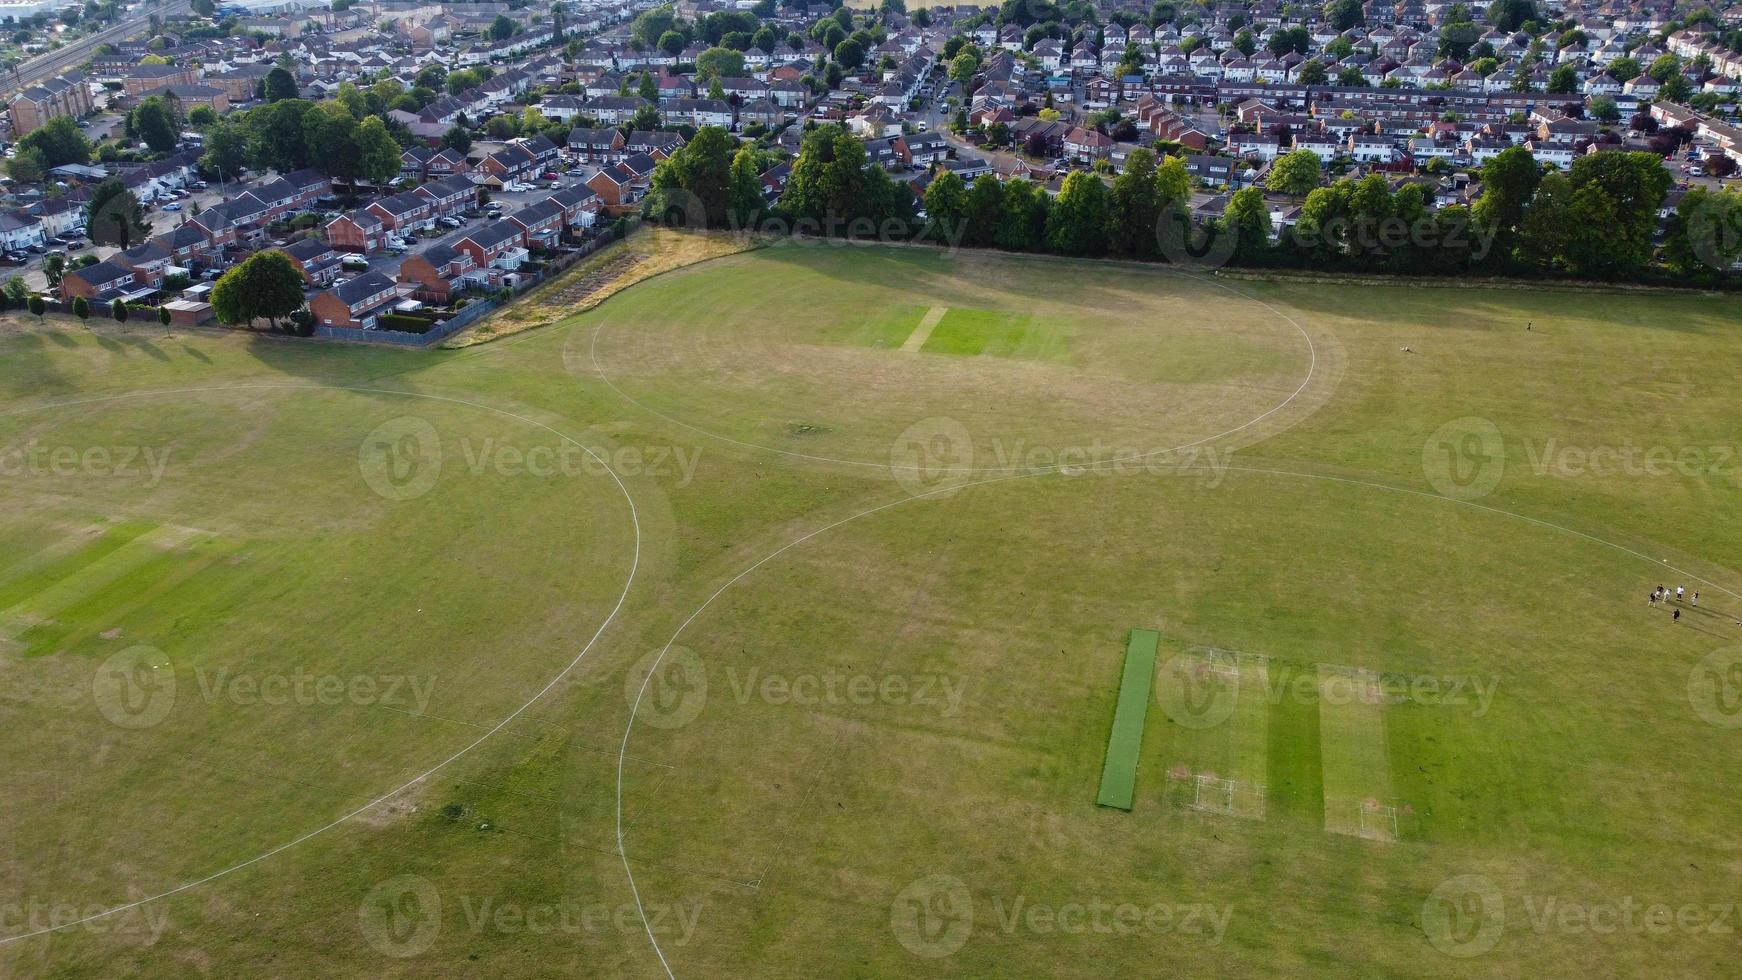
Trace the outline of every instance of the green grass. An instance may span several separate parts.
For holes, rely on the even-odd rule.
[[[1027,315],[989,310],[951,308],[943,315],[921,349],[929,353],[1066,360],[1069,335],[1040,327]]]
[[[663,975],[632,903],[663,911],[661,947],[677,976],[1219,974],[1249,976],[1718,975],[1735,950],[1724,933],[1534,929],[1528,907],[1707,906],[1734,901],[1742,745],[1688,700],[1701,662],[1740,643],[1742,466],[1648,474],[1533,466],[1547,446],[1742,446],[1742,356],[1732,298],[1246,283],[1243,296],[1159,269],[912,249],[769,249],[698,266],[627,289],[572,325],[459,352],[380,351],[200,335],[96,334],[0,320],[0,446],[147,446],[171,451],[162,479],[4,472],[0,524],[0,781],[0,906],[125,903],[232,866],[318,828],[464,748],[536,693],[584,647],[615,602],[636,540],[622,499],[600,475],[522,475],[474,462],[486,445],[525,452],[557,441],[530,419],[612,452],[641,519],[639,571],[620,615],[573,672],[502,730],[401,798],[240,871],[147,906],[167,916],[162,933],[79,929],[0,947],[4,976],[276,975]],[[1190,459],[1107,474],[1007,480],[919,498],[888,466],[900,436],[922,420],[953,419],[974,441],[974,467],[1095,444],[1161,449],[1226,432],[1290,397],[1297,398]],[[1163,640],[1130,812],[1095,805],[1132,623],[1154,624]],[[1503,432],[1504,475],[1479,508],[1435,497],[1422,461],[1430,434],[1465,415],[1489,419]],[[441,477],[425,497],[389,502],[368,488],[358,454],[377,425],[409,415],[431,423],[444,444]],[[136,643],[165,651],[177,681],[173,711],[150,729],[110,725],[91,693],[105,659]],[[426,706],[239,701],[220,678],[320,675],[434,679]],[[1442,883],[1474,874],[1503,892],[1508,921],[1492,951],[1461,960],[1429,943],[1422,910]],[[439,890],[441,922],[426,951],[400,959],[371,944],[357,923],[372,889],[410,873]],[[939,875],[965,885],[974,927],[953,954],[920,959],[898,939],[891,910]],[[1017,905],[1053,911],[1101,903],[1228,912],[1215,934],[1175,928],[1115,935],[1040,928]],[[621,829],[637,892],[618,858],[618,758],[645,656],[671,642],[679,660],[661,697],[706,688],[683,724],[636,723],[623,757]],[[1419,692],[1380,704],[1344,703],[1322,681],[1347,669],[1393,679],[1481,680],[1481,701],[1449,704]],[[916,354],[898,348],[932,307],[965,312],[980,353]],[[478,910],[603,907],[590,924],[535,932]],[[1677,625],[1642,601],[1656,583],[1695,585],[1669,565],[1714,582]],[[1397,810],[1396,835],[1361,833],[1366,799]],[[693,471],[651,462],[674,448],[695,455]],[[1219,807],[1223,779],[1250,790]]]
[[[1100,788],[1096,801],[1100,805],[1130,811],[1132,806],[1150,696],[1155,673],[1158,635],[1154,630],[1133,629],[1130,634],[1121,673],[1115,710],[1111,723]]]

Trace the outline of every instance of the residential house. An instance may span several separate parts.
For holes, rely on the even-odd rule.
[[[396,282],[378,271],[369,271],[355,278],[342,282],[315,296],[309,302],[309,308],[317,324],[324,326],[360,329],[374,329],[377,319],[399,296]]]

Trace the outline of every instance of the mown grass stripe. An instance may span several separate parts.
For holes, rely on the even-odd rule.
[[[1267,788],[1270,817],[1295,817],[1322,829],[1324,817],[1324,795],[1320,740],[1320,715],[1317,699],[1308,692],[1316,692],[1316,669],[1272,660],[1269,664],[1269,681],[1274,690],[1288,692],[1288,696],[1271,699],[1267,737]],[[1312,672],[1315,683],[1309,687],[1295,684],[1296,675],[1303,670]]]
[[[1155,668],[1159,634],[1154,630],[1132,629],[1129,638],[1097,803],[1129,811],[1132,807],[1137,767]]]
[[[128,522],[111,527],[70,553],[58,557],[46,563],[0,582],[0,610],[8,609],[32,597],[113,553],[156,526],[145,522]]]

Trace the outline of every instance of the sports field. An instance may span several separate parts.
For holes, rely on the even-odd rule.
[[[1741,374],[1735,300],[1712,296],[1266,283],[1102,263],[896,248],[779,246],[664,273],[560,324],[464,350],[416,352],[0,319],[0,732],[0,976],[271,976],[1726,975],[1736,956],[1742,853],[1733,829],[1742,768]],[[1097,805],[1132,631],[1158,635],[1129,811]],[[1646,602],[1659,583],[1691,593],[1680,604]]]

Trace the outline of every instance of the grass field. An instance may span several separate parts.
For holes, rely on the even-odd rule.
[[[1742,776],[1742,603],[1737,315],[1724,297],[1223,282],[1112,264],[890,248],[768,248],[667,272],[538,331],[460,351],[408,352],[0,319],[0,723],[10,747],[0,758],[0,976],[892,975],[1726,975],[1734,958],[1742,852],[1732,828]],[[1154,627],[1161,642],[1130,812],[1094,805],[1132,627]],[[1644,596],[1660,582],[1702,591],[1678,623]]]

